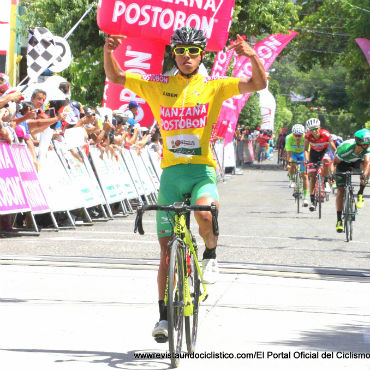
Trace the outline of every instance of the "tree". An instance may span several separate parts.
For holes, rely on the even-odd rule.
[[[363,54],[354,38],[370,38],[369,16],[370,0],[353,0],[349,1],[339,0],[324,0],[310,1],[298,0],[297,3],[301,5],[300,20],[296,27],[301,30],[299,37],[295,38],[294,43],[297,53],[297,64],[301,70],[309,71],[316,65],[326,68],[334,65],[341,65],[346,70],[344,79],[348,110],[353,114],[353,118],[357,123],[357,127],[362,127],[364,122],[368,119],[370,113],[368,96],[370,92],[370,84],[369,67]]]

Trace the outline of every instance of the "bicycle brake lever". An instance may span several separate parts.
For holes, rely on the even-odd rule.
[[[218,210],[215,203],[213,202],[212,201],[211,206],[212,222],[213,232],[215,236],[217,236],[219,235],[218,220],[217,218],[218,214]]]
[[[144,235],[144,230],[142,224],[143,211],[142,206],[138,206],[137,209],[137,213],[135,221],[134,232],[134,233],[139,232],[140,235]]]

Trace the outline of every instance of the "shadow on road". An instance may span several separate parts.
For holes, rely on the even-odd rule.
[[[300,338],[296,340],[283,341],[278,343],[274,342],[270,342],[271,345],[281,345],[295,347],[301,347],[302,349],[309,350],[343,352],[370,354],[369,345],[370,328],[367,326],[342,325],[333,327],[327,330],[309,331],[304,331],[300,333]]]
[[[122,353],[112,352],[67,350],[39,349],[0,349],[0,351],[4,351],[24,353],[31,353],[39,356],[40,354],[51,355],[55,355],[54,363],[69,363],[72,369],[77,369],[81,367],[78,364],[86,363],[87,362],[95,364],[105,364],[109,367],[122,369],[123,363],[125,369],[141,369],[145,368],[158,369],[166,369],[170,368],[170,364],[169,360],[162,360],[158,358],[149,359],[143,358],[139,358],[140,354],[157,354],[160,356],[158,349],[138,350],[134,350]]]

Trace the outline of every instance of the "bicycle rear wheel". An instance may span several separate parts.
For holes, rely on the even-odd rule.
[[[171,246],[171,252],[168,273],[168,302],[167,307],[168,327],[169,350],[171,357],[171,365],[174,367],[178,367],[180,360],[180,356],[182,344],[183,329],[184,295],[184,265],[183,252],[178,240],[174,240]]]
[[[195,349],[197,337],[198,321],[199,306],[200,286],[200,280],[198,271],[193,254],[190,254],[189,259],[189,263],[188,270],[190,267],[190,273],[188,277],[188,281],[190,293],[191,298],[193,306],[193,313],[189,316],[185,316],[185,325],[186,341],[188,353],[194,353]],[[197,254],[197,249],[195,249],[195,253]]]

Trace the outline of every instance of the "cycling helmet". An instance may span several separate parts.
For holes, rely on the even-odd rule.
[[[207,39],[202,30],[199,30],[193,27],[183,27],[176,30],[175,31],[171,38],[171,49],[178,45],[195,45],[205,49],[207,45]]]
[[[307,130],[311,130],[313,128],[319,128],[320,126],[320,120],[316,118],[310,118],[310,119],[306,121],[306,128]]]
[[[300,124],[295,124],[292,128],[292,133],[295,134],[299,135],[303,135],[305,132],[304,126]]]
[[[370,130],[366,129],[362,129],[355,132],[354,137],[357,145],[370,144]]]
[[[81,105],[78,101],[74,100],[70,100],[69,103],[69,105],[78,110],[79,111],[80,111]]]
[[[337,135],[333,134],[331,134],[331,137],[333,141],[336,141],[338,139]]]

